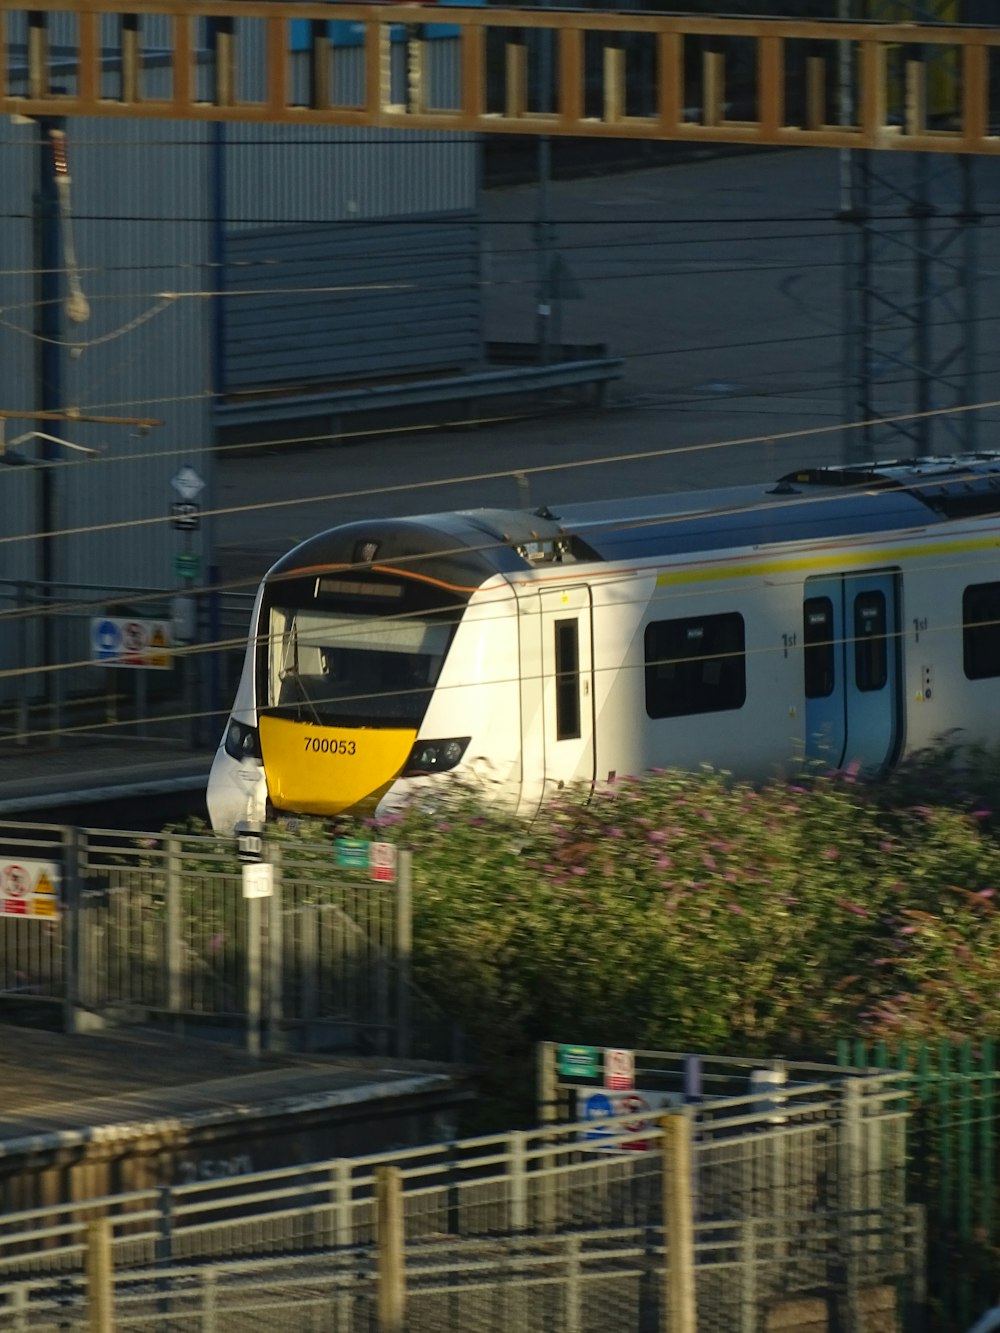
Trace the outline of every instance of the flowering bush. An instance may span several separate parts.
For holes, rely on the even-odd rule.
[[[420,985],[463,1023],[473,1049],[501,1072],[539,1037],[585,1043],[759,1054],[828,1053],[838,1035],[884,1038],[1000,1035],[995,997],[1000,976],[1000,850],[982,792],[1000,785],[981,755],[974,783],[953,752],[924,756],[881,784],[862,784],[847,773],[754,787],[711,772],[695,775],[666,772],[620,782],[593,795],[572,793],[527,825],[465,793],[410,811],[381,834],[414,849],[415,971]]]

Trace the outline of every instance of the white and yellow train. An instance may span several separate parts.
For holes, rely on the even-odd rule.
[[[1000,453],[793,472],[776,484],[568,506],[555,513],[487,510],[349,523],[304,541],[267,572],[257,595],[243,674],[208,785],[209,813],[218,832],[280,812],[322,815],[392,805],[449,774],[466,778],[531,815],[549,792],[570,784],[598,784],[658,767],[716,766],[749,779],[773,775],[806,758],[876,771],[947,733],[986,743],[1000,739]]]

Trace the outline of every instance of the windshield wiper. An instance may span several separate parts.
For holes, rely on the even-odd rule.
[[[322,725],[318,711],[302,680],[297,666],[289,666],[279,671],[279,679],[282,683],[287,679],[293,679],[297,685],[298,691],[312,715],[313,719],[317,725]]]

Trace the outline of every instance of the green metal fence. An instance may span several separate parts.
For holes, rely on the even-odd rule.
[[[944,1333],[961,1333],[1000,1296],[1000,1237],[997,1229],[999,1180],[995,1120],[1000,1104],[995,1042],[990,1038],[981,1041],[902,1043],[895,1047],[844,1040],[838,1043],[837,1059],[840,1066],[907,1072],[910,1093],[909,1188],[911,1201],[925,1206],[929,1237],[928,1272],[932,1327]]]

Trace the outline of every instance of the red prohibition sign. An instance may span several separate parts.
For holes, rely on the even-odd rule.
[[[27,871],[19,865],[9,865],[4,868],[2,878],[3,891],[6,896],[15,897],[26,897],[30,891],[30,878]]]
[[[125,650],[130,653],[139,653],[145,648],[147,641],[146,629],[138,622],[128,622],[122,628],[122,637]]]

